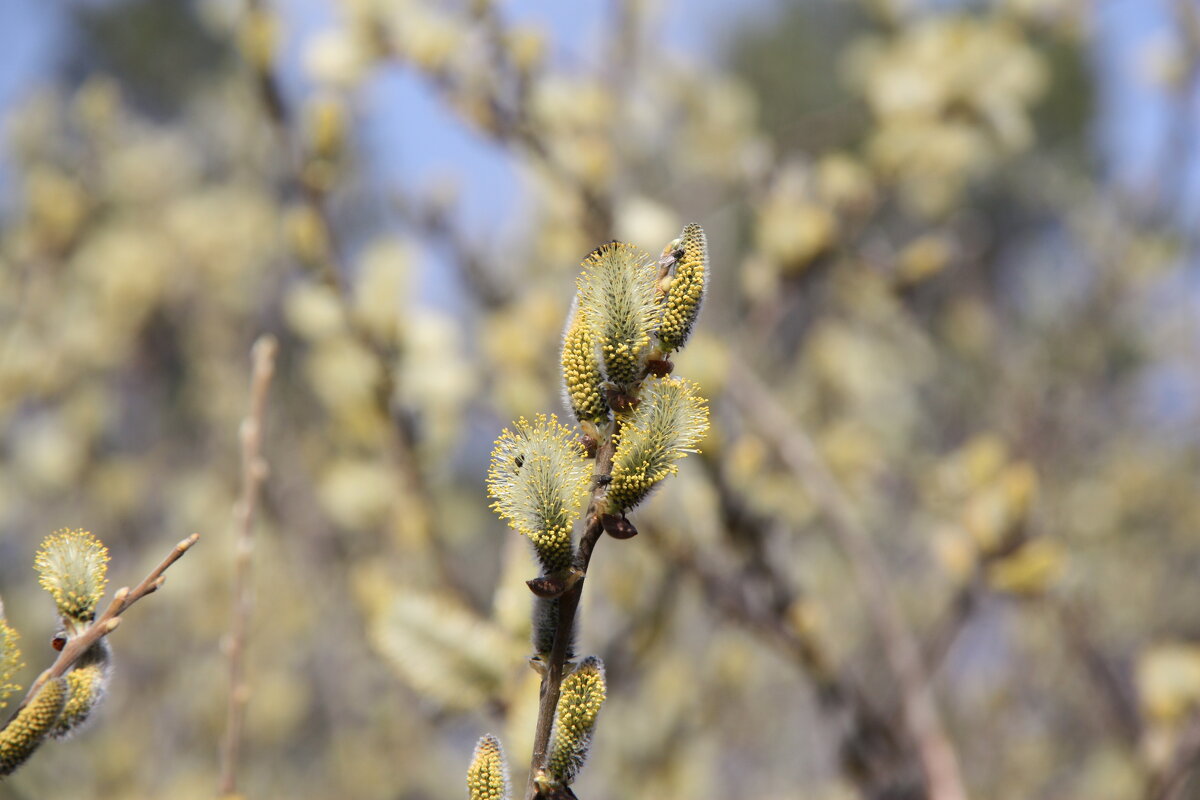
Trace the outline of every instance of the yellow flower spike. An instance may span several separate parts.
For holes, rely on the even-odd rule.
[[[0,615],[0,710],[8,705],[6,701],[11,694],[22,687],[13,682],[13,678],[23,665],[21,661],[21,652],[18,645],[19,635],[7,622],[4,618]]]
[[[708,426],[708,414],[704,399],[698,395],[695,384],[679,378],[652,378],[643,383],[640,393],[640,403],[624,421],[615,450],[611,480],[606,497],[607,512],[617,514],[629,510],[642,500],[658,482],[677,471],[676,461],[692,451]]]
[[[101,639],[84,653],[66,677],[68,693],[63,709],[48,735],[56,739],[66,738],[78,731],[105,696],[111,671],[111,653],[107,640]]]
[[[477,744],[472,761],[467,773],[467,785],[469,793],[469,800],[507,800],[510,796],[510,785],[507,768],[500,742],[495,736],[489,734],[482,737]]]
[[[678,248],[684,252],[673,268],[673,274],[668,285],[658,335],[661,348],[667,352],[681,348],[689,337],[700,310],[706,286],[708,270],[707,248],[705,234],[700,225],[694,223],[686,226],[678,242]]]
[[[492,508],[519,532],[529,537],[546,574],[560,573],[571,565],[574,555],[572,528],[580,503],[590,485],[591,467],[582,447],[569,429],[558,423],[556,416],[539,414],[532,423],[522,417],[513,427],[502,432],[494,447],[487,477],[488,492],[494,501]]]
[[[626,393],[640,377],[652,344],[651,337],[660,308],[655,291],[657,272],[649,257],[633,246],[618,242],[610,242],[594,250],[583,263],[583,273],[579,280],[579,307],[586,322],[597,338],[607,380]]]
[[[0,733],[0,776],[9,775],[22,765],[39,746],[60,715],[68,694],[66,678],[59,678],[45,684],[36,695]]]
[[[549,786],[568,786],[573,782],[586,760],[597,716],[606,696],[604,665],[598,657],[590,656],[582,661],[574,672],[563,679],[554,725],[553,743],[547,763],[546,774]]]
[[[41,586],[52,595],[59,612],[65,618],[80,622],[90,621],[107,582],[106,573],[109,556],[106,548],[90,531],[62,529],[47,537],[35,557],[35,567],[39,573]]]
[[[576,418],[583,425],[596,426],[608,421],[609,409],[602,390],[603,376],[602,372],[598,338],[585,317],[578,309],[578,297],[572,305],[563,339],[561,361],[566,399]],[[586,431],[593,436],[595,431]]]

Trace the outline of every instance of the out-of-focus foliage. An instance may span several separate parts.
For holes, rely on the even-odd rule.
[[[1175,113],[1153,184],[1135,191],[1113,179],[1094,150],[1108,61],[1094,6],[1081,0],[874,1],[782,3],[752,23],[730,18],[725,44],[698,54],[674,43],[662,4],[624,0],[588,35],[566,40],[498,2],[327,0],[314,4],[119,1],[63,6],[64,58],[7,112],[0,228],[0,593],[28,666],[0,663],[0,684],[28,684],[50,661],[55,612],[28,565],[47,532],[83,526],[131,558],[109,575],[114,586],[137,581],[173,541],[196,529],[206,538],[113,638],[119,664],[89,732],[42,750],[0,787],[0,797],[212,798],[228,684],[221,644],[228,626],[239,421],[245,413],[249,344],[269,330],[281,345],[263,449],[269,468],[255,555],[255,616],[248,641],[250,696],[240,789],[247,798],[460,798],[473,744],[485,730],[502,734],[516,787],[523,787],[536,714],[538,675],[529,668],[529,549],[487,510],[487,450],[505,421],[546,409],[560,397],[562,332],[581,260],[611,238],[654,253],[690,220],[704,225],[710,253],[706,304],[675,370],[702,386],[712,417],[701,451],[634,513],[641,535],[627,546],[601,540],[587,578],[580,649],[604,659],[608,698],[577,793],[581,798],[845,798],[919,787],[920,771],[897,713],[899,692],[821,504],[738,400],[729,365],[751,370],[810,438],[871,532],[933,680],[933,692],[972,796],[999,798],[1153,796],[1195,745],[1200,716],[1200,583],[1196,582],[1200,424],[1195,225],[1187,216],[1200,55],[1192,3],[1161,3],[1179,21],[1141,76]],[[397,110],[390,125],[456,125],[511,166],[523,189],[521,214],[500,234],[467,228],[455,191],[381,170],[360,110],[398,72],[443,104],[453,124]],[[463,200],[505,190],[456,175]]]

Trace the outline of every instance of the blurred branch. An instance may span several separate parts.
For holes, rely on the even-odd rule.
[[[442,539],[436,533],[436,507],[420,468],[415,444],[403,413],[392,404],[395,393],[395,352],[373,336],[356,321],[351,293],[345,282],[349,272],[342,255],[343,250],[328,207],[328,187],[307,177],[305,148],[294,130],[294,115],[287,105],[269,58],[261,55],[249,60],[263,110],[276,132],[285,155],[288,177],[321,229],[321,239],[328,245],[322,249],[320,271],[324,281],[335,291],[351,334],[377,361],[381,378],[376,393],[378,409],[389,422],[390,435],[388,445],[403,482],[405,499],[412,504],[408,512],[431,556],[442,583],[471,608],[480,610],[480,604],[454,570]],[[263,25],[268,12],[266,0],[248,0],[246,26]]]
[[[242,489],[234,514],[234,572],[230,635],[228,640],[229,690],[226,732],[222,748],[219,791],[222,796],[233,796],[236,791],[238,759],[243,730],[244,713],[249,697],[245,665],[245,645],[253,604],[253,589],[251,579],[253,547],[253,524],[262,486],[268,474],[268,465],[261,453],[266,402],[275,367],[277,343],[273,337],[263,336],[253,346],[249,411],[240,427]]]
[[[1200,767],[1200,713],[1194,713],[1181,732],[1171,757],[1163,768],[1150,776],[1145,795],[1146,800],[1184,800],[1195,795],[1187,791]]]
[[[887,570],[850,498],[835,479],[809,437],[776,402],[762,383],[747,369],[734,361],[730,368],[729,394],[751,425],[758,428],[765,440],[773,443],[788,467],[808,490],[830,524],[836,540],[850,564],[855,582],[873,625],[883,645],[887,662],[900,690],[905,723],[919,753],[932,800],[963,800],[967,797],[954,749],[944,730],[916,639],[900,611]]]
[[[165,581],[164,572],[188,551],[200,539],[200,534],[195,533],[176,544],[166,558],[132,589],[126,586],[118,589],[105,611],[84,630],[68,640],[53,664],[34,681],[22,702],[14,709],[13,718],[29,702],[48,681],[63,676],[80,657],[94,644],[117,628],[121,621],[119,617],[137,601],[159,589]]]

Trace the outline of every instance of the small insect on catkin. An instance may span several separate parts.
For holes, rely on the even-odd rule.
[[[677,461],[692,451],[708,426],[707,409],[694,384],[681,378],[650,378],[643,383],[640,395],[641,403],[629,416],[620,432],[614,457],[611,479],[605,500],[607,513],[620,514],[634,507],[662,480],[677,471]]]
[[[707,282],[708,268],[707,248],[705,234],[700,225],[694,223],[686,226],[678,242],[682,254],[675,264],[667,286],[658,333],[660,347],[666,352],[677,350],[685,344],[690,335],[701,308]]]
[[[477,744],[472,761],[467,774],[467,784],[470,800],[510,800],[510,784],[508,772],[500,742],[495,736],[489,734],[482,737]]]
[[[622,392],[628,393],[641,375],[651,348],[652,336],[659,310],[655,289],[656,272],[648,256],[633,246],[618,242],[610,242],[594,250],[583,263],[583,271],[579,280],[578,308],[587,325],[597,338],[606,379]]]
[[[40,745],[58,718],[66,702],[68,691],[66,678],[57,678],[45,684],[34,697],[0,733],[0,776],[9,775],[24,763]]]
[[[546,574],[561,573],[571,566],[574,555],[572,528],[581,501],[588,489],[591,479],[591,465],[586,459],[583,448],[570,430],[558,423],[557,417],[540,414],[531,422],[523,418],[501,433],[493,450],[487,478],[488,491],[494,502],[491,506],[518,531],[529,538]]]
[[[40,584],[53,598],[59,613],[68,624],[82,625],[91,621],[107,582],[106,572],[109,559],[107,548],[89,531],[62,529],[45,538],[35,558],[35,567],[38,571]]]
[[[571,785],[585,762],[590,746],[597,715],[606,697],[606,683],[603,663],[598,657],[590,656],[582,661],[574,672],[563,679],[554,725],[553,741],[545,772],[547,787]]]

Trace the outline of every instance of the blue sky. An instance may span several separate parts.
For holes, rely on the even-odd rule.
[[[467,225],[487,230],[506,225],[519,208],[520,183],[502,152],[461,125],[420,79],[401,69],[391,69],[371,82],[360,97],[362,139],[385,181],[419,185],[453,168],[460,175],[471,175],[471,191],[462,197]],[[1165,93],[1144,79],[1149,49],[1172,40],[1171,0],[1098,0],[1093,4],[1095,28],[1093,62],[1100,78],[1101,104],[1096,146],[1105,174],[1131,189],[1147,189],[1163,175],[1163,155],[1174,113]],[[63,5],[37,0],[0,0],[0,115],[41,82],[52,79],[67,36]],[[583,67],[594,66],[601,53],[605,25],[615,3],[511,0],[502,4],[507,19],[536,22],[550,33],[555,61]],[[659,5],[656,38],[668,46],[700,57],[717,52],[734,14],[739,20],[768,14],[772,0],[729,3],[722,0],[663,0]],[[286,19],[289,46],[283,62],[293,78],[298,75],[299,52],[304,41],[333,18],[331,0],[280,0],[278,5]],[[1193,152],[1192,167],[1186,174],[1189,215],[1200,211],[1200,168]],[[1193,118],[1200,109],[1199,102],[1192,105]]]

